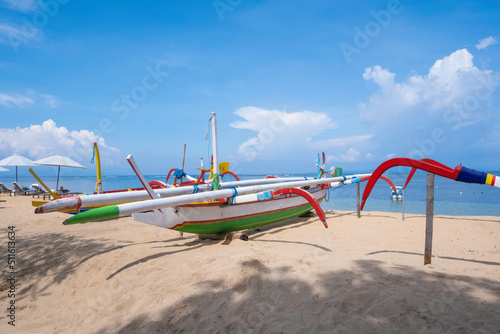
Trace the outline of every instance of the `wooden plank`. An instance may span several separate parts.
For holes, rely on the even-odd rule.
[[[356,183],[356,187],[357,201],[357,217],[359,218],[361,217],[360,202],[360,183]]]
[[[424,265],[431,264],[432,250],[433,226],[434,204],[434,184],[435,174],[427,174],[427,191],[426,214],[426,225],[425,240],[425,244]]]

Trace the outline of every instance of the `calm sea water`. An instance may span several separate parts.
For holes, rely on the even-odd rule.
[[[485,185],[463,183],[436,176],[435,181],[435,193],[434,212],[438,215],[483,215],[500,216],[500,189]],[[425,214],[426,206],[426,173],[416,173],[406,190],[405,207],[405,213]],[[364,211],[402,212],[402,201],[391,200],[389,184],[379,179],[365,205]],[[322,203],[322,207],[327,210],[341,210],[356,211],[356,185],[346,185],[339,188],[331,189],[329,193],[329,200]],[[85,176],[65,176],[60,178],[60,185],[72,191],[78,191],[86,193],[93,193],[96,181],[95,177]],[[109,190],[124,189],[142,187],[135,174],[130,176],[103,176],[103,190]],[[405,182],[407,173],[385,173],[397,186],[403,186]],[[38,182],[32,177],[19,177],[19,185],[28,186]],[[43,177],[43,181],[51,188],[56,188],[56,177]],[[166,175],[148,175],[144,177],[149,181],[154,180],[165,181]],[[9,187],[15,179],[2,177],[0,181]],[[265,175],[248,175],[239,177],[243,179],[261,178]],[[362,182],[360,191],[363,192],[366,182]],[[499,176],[500,172],[490,172]],[[233,180],[229,175],[227,181]]]

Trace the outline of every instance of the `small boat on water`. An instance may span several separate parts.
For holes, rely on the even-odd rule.
[[[402,200],[403,198],[403,187],[399,186],[395,186],[395,189],[391,187],[390,192],[391,190],[391,196],[393,200]]]

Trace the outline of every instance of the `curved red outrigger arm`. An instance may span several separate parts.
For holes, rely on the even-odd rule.
[[[421,159],[418,161],[426,162],[442,168],[444,169],[448,169],[449,171],[453,171],[453,169],[434,160],[426,158],[422,159]],[[404,190],[411,180],[417,169],[415,166],[410,172],[408,176],[405,184],[403,188]]]
[[[381,175],[380,178],[387,182],[394,191],[395,192],[397,193],[397,190],[393,182],[387,177],[383,175]],[[360,182],[362,182],[366,181],[370,179],[370,176],[365,176],[360,178]]]
[[[304,197],[313,207],[317,213],[320,219],[326,228],[328,228],[327,222],[326,221],[326,217],[317,199],[308,192],[304,190],[297,188],[283,188],[285,189],[281,189],[273,191],[272,192],[273,197],[282,195],[287,194],[295,194]]]
[[[494,175],[467,168],[460,165],[457,166],[453,169],[435,161],[430,159],[425,159],[425,161],[406,158],[395,158],[386,161],[379,166],[372,174],[364,190],[361,205],[361,209],[363,209],[365,203],[374,185],[384,172],[390,168],[398,166],[405,166],[419,169],[454,180],[464,182],[471,183],[486,184],[500,188],[500,178],[498,178]]]

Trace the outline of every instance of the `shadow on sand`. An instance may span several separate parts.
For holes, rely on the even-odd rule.
[[[18,248],[17,259],[20,259],[17,265],[19,281],[24,281],[18,299],[21,300],[28,297],[32,299],[36,299],[38,294],[43,294],[47,288],[54,284],[59,284],[75,271],[77,267],[91,259],[123,248],[139,244],[139,243],[124,242],[120,245],[113,245],[115,241],[111,242],[106,238],[93,239],[83,238],[55,233],[35,235],[26,235],[18,243]],[[186,239],[181,238],[169,239],[171,240],[146,242],[141,244],[152,244],[156,243],[177,245],[173,243]],[[40,283],[43,278],[51,277],[50,281],[45,281],[45,283]],[[4,286],[0,286],[1,291]]]
[[[443,259],[457,261],[461,261],[481,264],[488,265],[500,266],[500,262],[484,261],[477,260],[471,259],[461,258],[442,256],[438,256],[432,255],[432,257],[435,257]],[[383,251],[372,252],[365,255],[369,255],[368,256],[377,254],[388,253],[393,253],[419,256],[423,258],[424,258],[424,254],[422,253],[410,252],[404,251],[382,250]]]
[[[245,273],[239,281],[213,280],[199,281],[196,292],[153,314],[144,309],[130,320],[110,323],[98,333],[152,333],[156,332],[175,333],[272,333],[276,332],[319,333],[431,333],[497,332],[500,327],[500,281],[461,275],[453,275],[407,266],[388,267],[387,263],[371,260],[359,260],[349,269],[331,269],[326,267],[321,272],[308,270],[308,264],[269,268],[257,258],[248,258],[234,265],[234,270],[240,270]],[[20,298],[36,299],[36,294],[43,294],[48,287],[66,280],[82,264],[91,259],[139,243],[123,242],[119,245],[113,245],[109,240],[82,238],[60,234],[46,234],[35,236],[26,236],[19,248],[19,256],[23,261],[19,274],[27,281],[20,292]],[[182,238],[145,242],[155,248],[178,247],[170,251],[163,251],[132,262],[109,275],[108,279],[113,280],[117,274],[145,261],[153,261],[163,256],[168,256],[176,252],[193,250],[214,243]],[[298,218],[287,224],[265,227],[266,231],[256,231],[254,238],[257,243],[262,235],[277,233],[283,228],[295,228],[305,224],[320,223],[315,220]],[[39,283],[48,273],[51,278]],[[137,284],[145,284],[143,276]],[[332,268],[339,268],[332,262]],[[460,261],[464,259],[450,259]]]
[[[159,314],[142,313],[126,323],[114,323],[98,332],[139,333],[163,332],[168,333],[381,333],[445,333],[496,332],[500,325],[500,285],[498,281],[461,276],[455,276],[407,267],[400,267],[389,272],[380,261],[362,260],[356,261],[356,268],[352,270],[325,271],[313,280],[300,279],[294,274],[297,268],[288,267],[269,269],[257,259],[250,259],[237,264],[247,270],[248,276],[235,285],[228,286],[222,281],[199,281],[197,292],[165,309]],[[487,292],[491,298],[484,300],[473,296],[476,291]],[[272,279],[278,273],[282,279]]]

